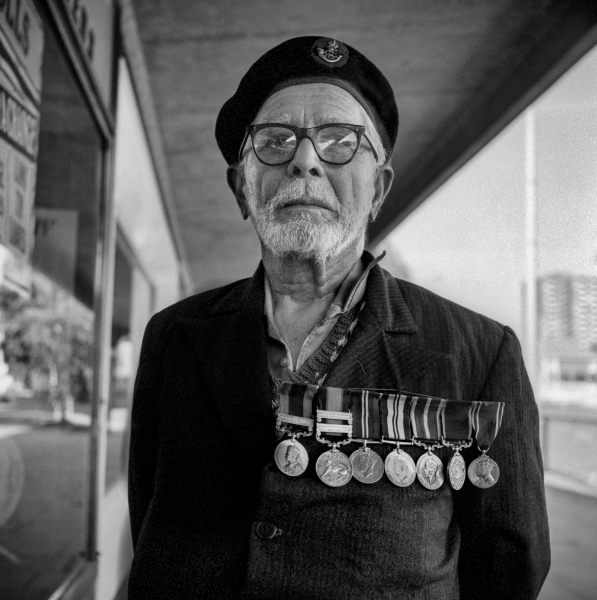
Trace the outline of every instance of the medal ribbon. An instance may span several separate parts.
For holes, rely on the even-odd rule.
[[[440,398],[420,396],[413,396],[410,411],[413,438],[423,440],[440,440],[442,435],[442,415],[448,401]]]
[[[379,440],[380,434],[380,399],[385,395],[378,392],[363,389],[350,391],[350,407],[353,417],[353,437],[359,439],[372,439]]]
[[[350,402],[350,390],[346,390],[341,388],[329,387],[319,387],[318,408],[328,411],[341,412],[349,412]],[[330,420],[329,422],[333,423],[337,420]]]
[[[505,404],[504,402],[474,402],[471,408],[471,418],[472,426],[475,432],[476,442],[481,449],[487,450],[491,446],[497,435],[501,425]]]
[[[346,390],[341,388],[329,387],[320,387],[319,391],[317,407],[318,409],[332,413],[347,413],[350,418],[350,390]],[[324,416],[321,422],[325,425],[339,425],[346,428],[346,417],[336,419],[331,416]],[[325,434],[335,436],[342,435],[342,431],[335,432],[327,430]]]
[[[413,439],[441,441],[442,435],[446,440],[471,441],[474,432],[477,444],[484,449],[489,448],[499,432],[505,406],[504,402],[476,402],[456,401],[427,396],[419,396],[411,393],[391,394],[365,389],[354,390],[331,387],[322,387],[301,383],[283,382],[280,387],[280,414],[313,420],[315,402],[319,408],[326,411],[346,413],[351,412],[353,417],[353,436],[359,439],[377,439],[380,429],[384,440],[409,441]],[[323,420],[328,424],[343,424],[347,421],[327,417]]]
[[[472,409],[476,402],[456,401],[448,401],[441,413],[442,428],[441,431],[444,438],[449,441],[457,441],[466,442],[472,440]]]
[[[316,385],[292,383],[293,382],[283,382],[280,387],[279,393],[280,397],[280,413],[297,417],[313,419],[313,398],[318,389]]]
[[[382,433],[384,440],[412,441],[412,431],[410,419],[410,409],[413,398],[411,394],[404,394],[398,395],[394,394],[384,395],[381,404],[381,415]]]

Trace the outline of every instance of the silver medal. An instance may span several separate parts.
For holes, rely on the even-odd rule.
[[[496,484],[500,475],[500,471],[496,462],[485,454],[483,454],[472,461],[469,466],[468,471],[468,476],[473,485],[480,488],[489,488]]]
[[[352,473],[355,479],[363,483],[370,484],[374,483],[380,480],[384,472],[384,466],[381,457],[374,451],[367,447],[363,447],[358,449],[351,454],[350,459],[352,466]]]
[[[385,462],[385,471],[387,476],[394,485],[401,487],[408,487],[413,483],[416,476],[416,469],[415,464],[411,456],[401,449],[395,449],[387,455]]]
[[[450,459],[447,466],[447,470],[450,482],[452,486],[455,490],[459,490],[463,487],[466,477],[466,466],[462,455],[456,450],[455,454]]]
[[[305,448],[294,439],[286,439],[279,443],[275,450],[274,456],[276,464],[281,471],[286,475],[295,477],[300,475],[306,470],[308,463],[308,454]]]
[[[333,487],[340,487],[348,483],[352,476],[352,464],[349,458],[343,453],[335,449],[323,453],[318,459],[316,463],[316,472],[321,481],[327,485]]]
[[[428,489],[435,490],[439,488],[444,483],[443,466],[441,460],[429,450],[426,452],[418,459],[416,467],[417,472],[417,476],[422,485]]]

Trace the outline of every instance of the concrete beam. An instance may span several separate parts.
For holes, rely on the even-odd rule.
[[[410,167],[408,176],[398,177],[377,219],[369,228],[369,244],[373,246],[386,236],[404,219],[501,131],[587,52],[597,44],[597,3],[590,0],[558,0],[545,9],[541,36],[510,70],[506,70],[503,77],[490,80],[465,102],[458,106],[456,114],[452,115],[452,125],[445,136],[436,133],[433,152],[427,153],[414,169]],[[393,164],[398,175],[403,171],[400,164]]]

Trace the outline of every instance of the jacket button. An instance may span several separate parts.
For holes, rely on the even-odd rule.
[[[274,523],[266,521],[262,521],[257,524],[256,529],[256,534],[260,539],[265,540],[270,540],[278,536],[282,535],[282,530],[276,527]]]

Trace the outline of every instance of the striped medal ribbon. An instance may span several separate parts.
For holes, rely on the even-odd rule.
[[[353,471],[353,477],[362,483],[369,484],[375,483],[380,480],[384,472],[384,463],[380,455],[366,445],[370,442],[379,443],[381,434],[380,409],[380,400],[384,395],[378,392],[364,389],[365,390],[351,390],[350,395],[350,402],[349,406],[353,419],[353,440],[361,440],[363,445],[350,455]]]
[[[471,482],[476,486],[483,489],[489,488],[496,484],[500,475],[500,471],[496,462],[486,454],[498,434],[502,420],[505,406],[505,402],[474,402],[470,412],[472,427],[478,447],[482,455],[473,460],[468,467],[468,475]]]
[[[410,410],[411,424],[413,436],[413,442],[427,450],[419,458],[416,465],[417,478],[424,487],[431,490],[436,490],[443,484],[444,480],[443,464],[438,456],[433,453],[434,449],[442,446],[441,440],[442,434],[441,415],[448,401],[440,398],[425,396],[413,396]]]
[[[339,388],[325,387],[320,389],[318,397],[318,406],[316,410],[316,439],[321,443],[329,445],[332,449],[321,454],[316,463],[316,472],[321,481],[330,487],[339,487],[345,485],[352,477],[353,472],[351,460],[343,453],[339,451],[337,447],[352,442],[352,429],[353,419],[350,410],[350,391]],[[346,435],[342,440],[337,438],[341,435]],[[330,438],[322,436],[325,432]]]
[[[409,394],[390,394],[381,399],[381,408],[382,442],[395,443],[396,448],[387,455],[384,466],[385,472],[391,482],[398,487],[408,487],[413,483],[416,477],[416,468],[413,458],[400,447],[400,443],[410,443],[412,438],[412,431],[410,417],[410,412],[413,396]]]
[[[315,385],[296,384],[289,382],[283,382],[279,388],[280,409],[276,419],[276,428],[290,437],[281,441],[277,446],[274,452],[274,459],[277,466],[284,474],[292,477],[301,475],[306,470],[308,463],[308,453],[304,446],[297,441],[299,437],[312,435],[313,431],[314,419],[312,418],[313,412],[313,399],[318,389]]]

